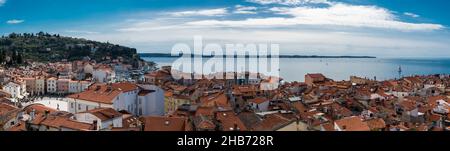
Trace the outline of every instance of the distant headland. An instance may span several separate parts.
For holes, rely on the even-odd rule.
[[[277,57],[282,58],[377,58],[373,56],[347,56],[349,55],[341,56],[332,56],[314,55],[280,55]],[[139,56],[142,57],[154,57],[173,58],[178,58],[182,56],[184,54],[176,55],[172,55],[168,53],[139,53]],[[203,55],[199,55],[191,54],[191,56],[194,56],[199,57],[199,56],[207,58],[213,57],[215,56]],[[248,56],[250,55],[244,56],[239,56],[235,55],[234,57],[259,57],[257,56]],[[223,57],[227,57],[225,54]]]

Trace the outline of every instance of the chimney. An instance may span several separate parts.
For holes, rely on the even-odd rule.
[[[106,92],[108,92],[112,91],[112,87],[109,83],[107,86]]]
[[[99,85],[97,85],[95,91],[97,91],[101,89],[101,86]]]
[[[94,129],[92,130],[97,130],[98,125],[98,121],[96,120],[93,121]]]
[[[31,131],[32,130],[31,127],[31,121],[25,121],[25,127],[26,131]],[[20,123],[19,122],[19,124],[20,124]]]
[[[35,109],[33,109],[30,113],[30,119],[31,121],[35,119]]]
[[[141,122],[140,126],[140,130],[143,131],[145,131],[145,123],[143,122]]]
[[[236,123],[234,123],[234,131],[240,131],[240,129]]]
[[[49,110],[45,110],[44,113],[44,117],[47,118],[50,112]]]

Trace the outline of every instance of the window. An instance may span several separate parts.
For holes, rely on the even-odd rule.
[[[74,108],[74,103],[72,101],[71,106],[71,108]]]
[[[78,104],[78,110],[81,110],[81,106],[82,105]]]
[[[139,113],[137,114],[142,115],[142,108],[139,108]]]
[[[85,108],[86,112],[88,110],[88,106],[86,104]]]
[[[142,104],[142,100],[143,99],[139,98],[138,103],[141,104]]]

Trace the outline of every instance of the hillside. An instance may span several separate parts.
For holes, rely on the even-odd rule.
[[[46,62],[59,61],[63,59],[72,60],[77,60],[87,56],[96,61],[102,61],[107,55],[114,59],[120,56],[127,63],[133,64],[140,60],[141,60],[137,54],[136,49],[112,44],[99,42],[78,38],[66,37],[55,34],[50,34],[42,32],[38,33],[25,33],[21,34],[13,33],[6,36],[2,36],[0,39],[0,62],[8,64],[20,64],[25,62],[28,60]]]

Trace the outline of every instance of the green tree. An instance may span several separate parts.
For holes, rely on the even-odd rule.
[[[5,54],[3,50],[1,50],[0,53],[0,64],[4,64],[3,63],[5,60]]]
[[[22,53],[19,51],[17,54],[16,63],[19,64],[23,64],[23,60]]]

